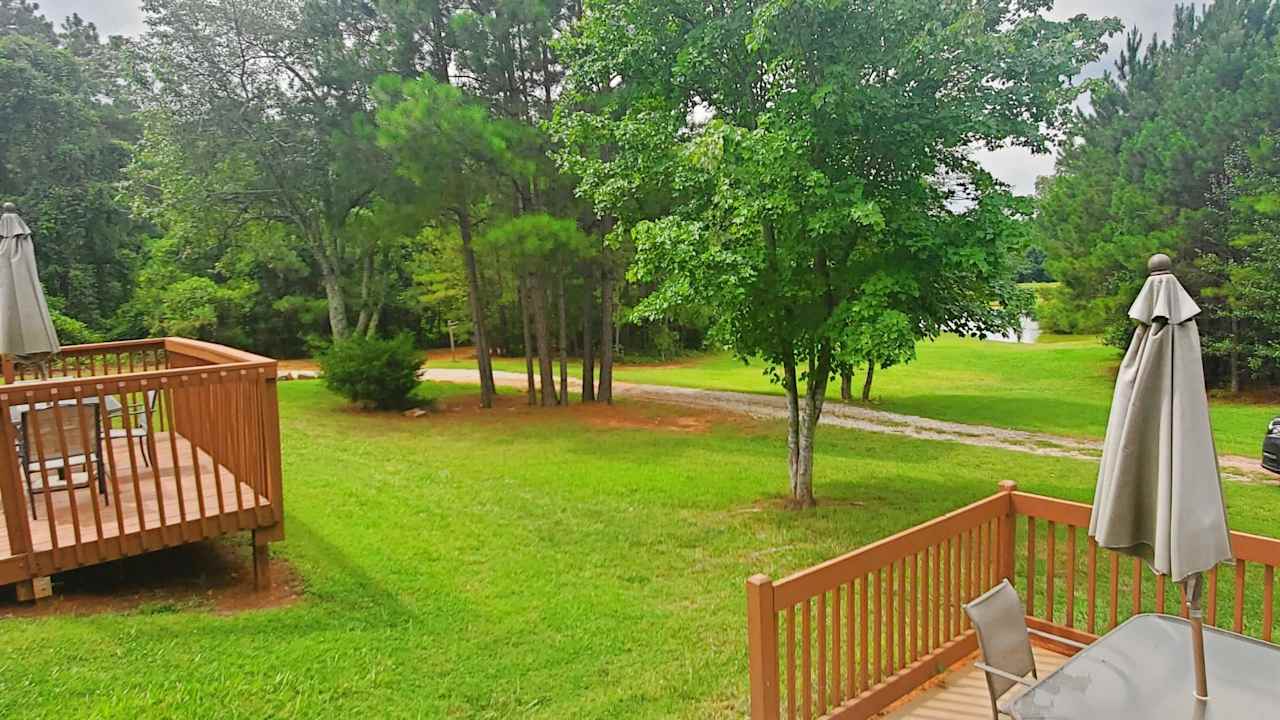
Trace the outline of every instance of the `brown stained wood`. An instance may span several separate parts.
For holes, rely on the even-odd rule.
[[[97,416],[97,408],[84,405],[82,397],[77,396],[73,407],[66,409],[78,418],[79,436],[80,447],[91,447],[94,442],[91,429],[95,428],[95,420]],[[85,466],[90,492],[95,495],[95,501],[100,499],[98,488],[100,479],[105,483],[105,478],[99,478],[99,465],[95,462],[90,462]],[[104,552],[100,501],[96,501],[91,505],[92,509],[99,555]],[[104,463],[106,458],[101,458]]]
[[[1263,569],[1263,579],[1264,583],[1263,596],[1263,616],[1262,639],[1267,642],[1271,642],[1274,619],[1274,566],[1266,565]]]
[[[1244,596],[1246,576],[1246,569],[1247,561],[1243,560],[1237,560],[1235,564],[1235,576],[1233,622],[1233,630],[1237,633],[1241,633],[1243,629]]]
[[[121,497],[119,470],[120,466],[116,459],[115,442],[104,442],[109,489],[116,501],[112,503],[117,528],[124,527],[124,511]],[[104,385],[99,383],[94,386],[99,407],[107,407],[107,403]],[[116,551],[121,555],[125,554],[124,539],[122,535],[116,534]]]
[[[1088,540],[1087,571],[1087,589],[1088,615],[1086,625],[1087,631],[1092,634],[1096,632],[1097,604],[1097,555],[1098,547],[1095,541],[1091,536]]]
[[[1046,553],[1047,563],[1045,583],[1045,612],[1043,618],[1053,623],[1055,614],[1055,604],[1056,596],[1055,591],[1056,569],[1056,522],[1051,520],[1046,523]]]
[[[1163,575],[1156,575],[1156,581],[1155,604],[1155,612],[1163,615],[1166,611],[1165,607],[1166,589],[1166,577]]]
[[[788,720],[795,720],[797,708],[796,698],[797,694],[796,683],[796,645],[795,641],[796,625],[796,608],[793,604],[786,609],[786,676],[787,716]]]
[[[1036,522],[1034,517],[1028,517],[1026,525],[1027,529],[1026,554],[1026,574],[1027,578],[1025,595],[1026,615],[1030,617],[1035,617],[1035,596],[1036,576],[1038,572],[1036,553]]]
[[[920,635],[919,631],[920,613],[919,554],[912,554],[910,561],[910,593],[909,597],[910,607],[909,642],[908,662],[913,661],[921,655],[919,645]]]
[[[909,649],[907,645],[907,617],[906,606],[909,600],[906,590],[906,582],[907,570],[905,558],[898,563],[898,578],[896,608],[897,646],[897,662],[892,665],[894,672],[908,664]]]
[[[777,680],[778,665],[777,648],[778,635],[776,607],[774,603],[772,583],[766,575],[755,575],[747,580],[748,636],[750,684],[752,689],[751,712],[753,720],[777,720],[779,707]],[[255,578],[260,592],[269,588],[268,549],[264,538],[256,529],[253,533]]]
[[[30,427],[27,432],[30,437],[34,438],[38,459],[37,465],[40,477],[49,478],[49,470],[45,461],[46,450],[41,429],[40,413],[32,413],[27,416]],[[62,545],[59,539],[53,505],[55,493],[51,492],[42,493],[45,509],[45,520],[51,544],[51,549],[56,550]],[[33,392],[26,392],[28,408],[37,406]],[[36,532],[33,527],[32,536],[32,549],[35,550],[34,543]]]
[[[1075,582],[1077,571],[1077,557],[1076,544],[1078,528],[1068,524],[1065,528],[1067,545],[1067,563],[1065,581],[1065,626],[1071,628],[1075,628]]]
[[[865,720],[872,717],[893,703],[943,671],[976,651],[977,647],[976,635],[970,630],[928,656],[916,662],[901,672],[870,689],[853,703],[846,704],[828,716],[826,720]]]
[[[150,473],[155,492],[155,496],[159,505],[159,512],[162,517],[166,516],[165,499],[165,493],[161,486],[162,481],[159,469],[159,452],[156,458],[152,458]],[[150,429],[155,428],[157,419],[154,415],[153,410],[144,400],[141,405],[146,427]],[[161,525],[160,537],[163,545],[168,546],[170,542],[165,531],[166,525]],[[145,399],[147,389],[159,390],[148,383],[142,386],[142,395]]]
[[[817,596],[817,635],[818,647],[817,670],[817,715],[821,716],[826,714],[827,696],[827,593],[823,592]]]
[[[803,604],[801,628],[801,647],[802,663],[801,670],[802,716],[807,720],[813,720],[812,691],[812,633],[811,628],[812,600],[805,600]]]
[[[56,396],[50,410],[53,414],[57,445],[54,449],[64,466],[69,468],[71,455],[67,438],[65,419],[61,403]],[[78,504],[72,502],[71,507],[73,518],[73,547],[77,564],[81,564],[83,560],[81,548],[84,542],[81,527]],[[86,488],[92,497],[94,494],[92,484],[85,480],[90,486]],[[27,417],[31,418],[44,414],[37,410]],[[43,482],[48,482],[49,476],[45,473]],[[96,497],[90,505],[96,506]],[[46,495],[52,495],[52,492],[45,492]]]
[[[883,677],[884,639],[884,609],[883,582],[882,570],[878,569],[874,572],[874,581],[875,589],[873,609],[873,673],[868,683],[874,685],[880,683]]]
[[[1120,580],[1119,569],[1119,556],[1114,552],[1109,552],[1110,569],[1109,600],[1109,624],[1108,629],[1112,629],[1118,625],[1118,619],[1119,585]]]
[[[935,545],[928,549],[932,571],[932,582],[929,588],[930,604],[928,615],[929,620],[927,626],[928,632],[927,649],[930,653],[942,643],[941,620],[941,565],[939,561],[940,547]]]
[[[891,707],[879,716],[883,720],[992,720],[985,675],[970,662],[962,662],[948,669],[940,681],[902,703]],[[1042,647],[1033,647],[1035,662],[1040,675],[1044,677],[1058,668],[1068,659],[1064,656]]]
[[[846,654],[845,663],[846,673],[845,698],[854,698],[857,693],[857,687],[855,657],[855,628],[856,622],[855,593],[855,582],[851,579],[846,587],[846,635],[845,640]]]
[[[832,629],[831,634],[832,642],[831,659],[832,663],[831,676],[831,688],[830,703],[834,706],[843,701],[842,651],[841,634],[842,629],[841,586],[832,591]]]
[[[167,457],[162,456],[159,467],[164,483],[164,491],[170,495],[163,511],[151,485],[141,484],[136,497],[133,484],[108,482],[108,490],[114,494],[110,501],[121,513],[104,514],[101,539],[106,541],[104,553],[95,552],[94,557],[117,557],[142,551],[141,547],[119,550],[125,538],[136,537],[147,529],[158,529],[163,525],[174,529],[184,525],[176,510],[176,490],[168,480],[174,475]],[[52,523],[57,529],[57,536],[70,539],[73,527],[79,517],[81,537],[86,547],[97,547],[99,538],[89,508],[98,496],[88,488],[81,487],[72,492],[58,490],[51,494]],[[53,533],[44,522],[46,516],[41,508],[41,523],[31,525],[31,546],[35,552],[46,552],[58,549],[64,545],[55,545]],[[188,465],[182,490],[190,505],[195,505],[197,491]],[[127,463],[123,437],[103,445],[114,446],[105,454],[116,457],[118,463]],[[7,537],[7,528],[0,526],[0,558],[12,556]],[[205,452],[197,455],[206,472],[212,468],[213,461]],[[195,519],[188,519],[189,537],[197,534],[200,526]],[[210,495],[214,489],[206,487],[206,505],[212,513],[216,505]],[[221,535],[214,525],[206,537]],[[127,473],[129,468],[123,466],[122,471]],[[185,443],[180,440],[180,445],[185,450]]]
[[[1008,508],[1008,499],[1003,494],[976,502],[966,507],[867,546],[794,574],[775,583],[775,588],[780,604],[798,602],[862,574],[869,573],[901,558],[925,548],[957,533],[965,531],[983,521],[997,516]]]
[[[1208,606],[1205,621],[1208,625],[1215,627],[1218,625],[1218,568],[1216,566],[1206,574],[1208,583]]]
[[[1132,614],[1135,615],[1141,613],[1142,590],[1142,571],[1143,567],[1141,559],[1134,558],[1132,562],[1131,596],[1132,602]]]
[[[855,685],[855,696],[860,695],[863,689],[871,685],[869,669],[869,632],[868,610],[869,596],[868,579],[865,575],[858,578],[858,583],[860,587],[859,598],[859,624],[858,628],[859,646],[859,662],[860,666]]]
[[[895,599],[900,602],[900,594],[895,591],[895,564],[890,564],[886,566],[885,579],[885,589],[883,613],[885,652],[884,662],[880,665],[883,673],[880,677],[887,677],[896,671],[895,654]]]
[[[963,582],[962,577],[962,535],[957,535],[953,540],[951,547],[952,555],[951,561],[952,565],[952,583],[950,587],[952,626],[956,635],[961,634],[964,630],[963,620],[964,616],[962,610],[961,603]]]

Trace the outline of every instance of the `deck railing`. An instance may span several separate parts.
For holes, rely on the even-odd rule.
[[[260,538],[265,559],[265,542],[282,537],[283,502],[274,360],[216,345],[177,337],[69,347],[49,366],[46,380],[30,380],[30,373],[6,368],[17,381],[0,386],[0,419],[23,418],[24,423],[0,422],[0,491],[8,554],[0,553],[0,585],[244,529],[271,528]],[[56,481],[82,485],[79,491],[28,492],[31,475],[38,489]],[[26,456],[25,469],[20,464],[19,447]],[[85,462],[86,447],[96,461]]]
[[[1144,580],[1145,566],[1099,548],[1080,533],[1089,523],[1090,506],[1018,492],[1014,483],[1001,483],[1001,492],[962,509],[778,581],[758,574],[747,581],[751,717],[755,720],[831,718],[854,720],[870,717],[977,650],[976,639],[961,606],[1005,578],[1010,578],[1026,601],[1029,624],[1086,643],[1135,613],[1165,611],[1170,603],[1178,606],[1177,590],[1160,578]],[[1280,540],[1233,532],[1232,539],[1237,564],[1225,567],[1227,604],[1219,607],[1219,571],[1210,573],[1206,620],[1267,641],[1273,636],[1275,568],[1280,564]]]

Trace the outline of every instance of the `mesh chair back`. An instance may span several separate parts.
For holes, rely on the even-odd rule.
[[[23,428],[26,435],[25,452],[29,463],[61,459],[69,464],[73,458],[94,455],[97,438],[96,408],[89,406],[76,407],[68,405],[56,408],[52,407],[29,410],[24,413]]]
[[[977,633],[980,647],[986,664],[1021,678],[1035,671],[1034,657],[1021,601],[1016,591],[1008,581],[1003,582],[963,607]],[[1014,681],[987,673],[987,681],[993,700],[1000,697],[1014,685]]]

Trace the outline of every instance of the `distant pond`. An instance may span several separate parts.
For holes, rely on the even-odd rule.
[[[1023,317],[1021,327],[1021,336],[1014,332],[1010,332],[1002,335],[998,335],[988,336],[988,340],[999,342],[1032,344],[1036,342],[1041,334],[1040,324],[1034,319],[1027,317]]]

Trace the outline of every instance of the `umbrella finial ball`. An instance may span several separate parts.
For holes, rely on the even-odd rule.
[[[3,212],[8,213],[14,213],[18,210],[15,204],[11,202],[4,202],[3,205]]]
[[[1171,273],[1172,267],[1172,260],[1167,254],[1159,253],[1152,256],[1148,263],[1148,269],[1150,274],[1154,275]]]

